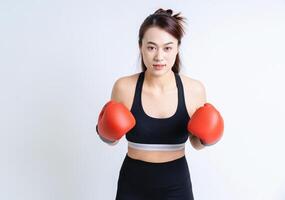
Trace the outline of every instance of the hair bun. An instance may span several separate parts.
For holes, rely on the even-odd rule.
[[[157,10],[156,10],[154,14],[162,14],[170,16],[172,16],[173,12],[172,9],[169,9],[165,10],[161,8]]]
[[[166,13],[171,16],[173,13],[174,12],[170,9],[168,9],[167,8]]]

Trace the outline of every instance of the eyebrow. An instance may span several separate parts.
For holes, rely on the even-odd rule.
[[[152,44],[157,46],[157,44],[151,41],[150,41],[146,43],[148,44]],[[164,45],[173,44],[173,42],[167,42],[169,43],[165,43]]]

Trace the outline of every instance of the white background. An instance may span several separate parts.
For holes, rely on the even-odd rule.
[[[1,0],[0,9],[0,176],[0,200],[73,200],[114,199],[120,167],[127,150],[125,137],[114,147],[104,144],[98,137],[95,130],[98,115],[103,105],[110,99],[112,86],[119,77],[136,73],[140,71],[137,40],[139,27],[145,18],[159,8],[170,8],[188,18],[186,34],[182,41],[181,52],[183,73],[204,83],[207,93],[207,99],[219,109],[225,119],[225,130],[223,139],[214,146],[197,151],[187,144],[186,153],[191,175],[195,199],[200,200],[285,200],[284,122],[285,108],[284,82],[285,12],[285,0],[257,1],[250,0],[234,1],[117,1],[65,0],[49,1],[45,0],[9,1]]]

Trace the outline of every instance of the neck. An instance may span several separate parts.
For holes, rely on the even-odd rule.
[[[146,71],[145,72],[145,80],[144,80],[147,87],[152,89],[155,90],[160,91],[164,91],[175,88],[173,87],[176,87],[176,84],[174,72],[171,70],[165,74],[161,75],[162,76],[157,76],[153,75],[150,73]]]

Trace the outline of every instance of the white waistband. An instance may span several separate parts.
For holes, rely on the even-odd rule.
[[[180,150],[185,148],[185,143],[177,144],[148,144],[136,143],[128,141],[128,146],[132,148],[143,150],[147,150],[152,151],[156,150],[161,151],[171,151]]]

